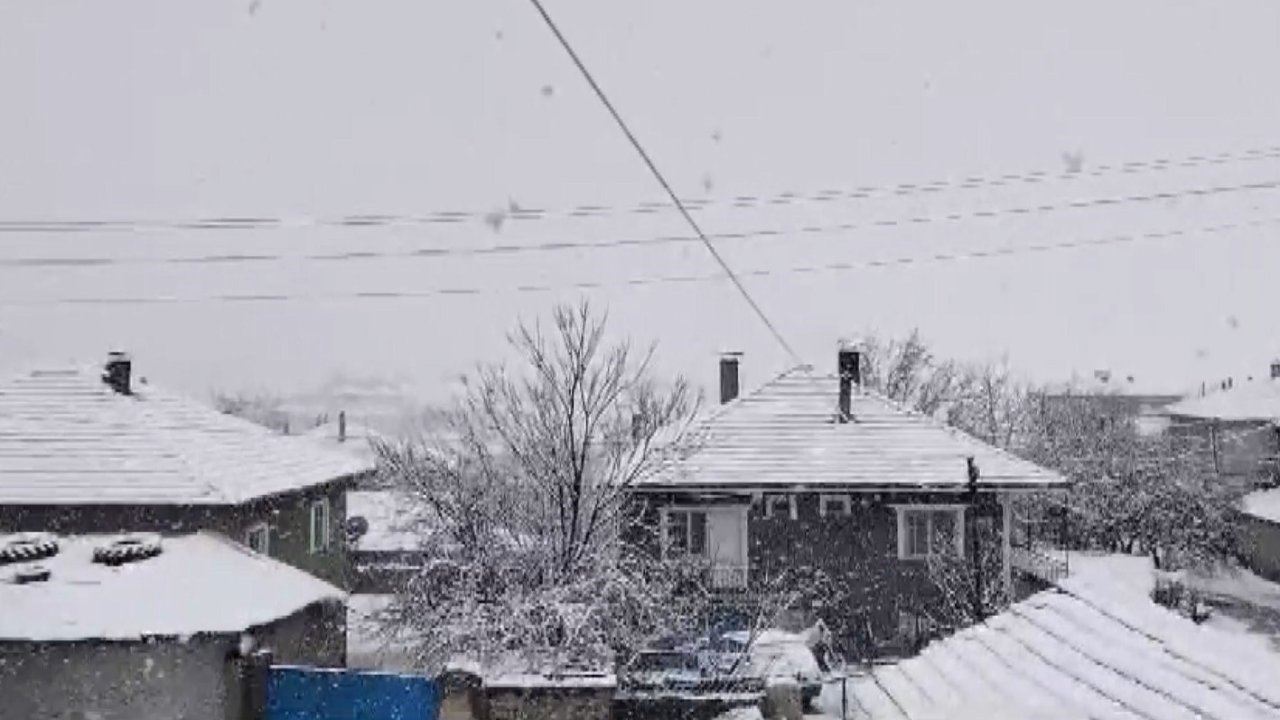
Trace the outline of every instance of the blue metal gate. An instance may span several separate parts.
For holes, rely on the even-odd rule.
[[[431,678],[381,673],[285,666],[271,666],[267,677],[266,720],[437,720],[440,702],[439,687]]]

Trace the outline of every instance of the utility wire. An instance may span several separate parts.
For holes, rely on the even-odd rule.
[[[415,299],[447,296],[474,296],[498,292],[532,293],[553,292],[559,290],[592,290],[615,286],[627,287],[666,284],[688,284],[726,280],[726,274],[674,275],[641,277],[617,282],[589,281],[556,285],[520,285],[502,288],[459,287],[412,291],[371,291],[319,294],[274,294],[266,293],[213,295],[194,297],[164,296],[142,297],[86,297],[0,303],[0,307],[38,307],[68,305],[137,305],[216,302],[270,302],[332,300]],[[1280,224],[1280,216],[1260,220],[1230,223],[1183,230],[1169,230],[1063,242],[1008,246],[967,252],[950,252],[863,261],[753,270],[742,273],[755,278],[807,273],[833,272],[977,260],[1070,249],[1098,247],[1217,234]]]
[[[312,261],[335,261],[385,259],[403,259],[514,254],[536,252],[598,250],[702,242],[704,238],[718,240],[780,239],[808,235],[827,235],[874,229],[915,227],[955,222],[1048,214],[1065,211],[1169,201],[1192,197],[1205,197],[1244,192],[1274,191],[1280,188],[1279,179],[1233,186],[1213,186],[1139,195],[1099,197],[1044,204],[911,217],[887,218],[857,222],[805,226],[789,229],[764,228],[705,234],[701,236],[677,235],[597,241],[553,241],[527,244],[509,243],[452,247],[431,246],[400,250],[347,250],[309,254],[231,253],[197,256],[142,257],[69,256],[64,257],[32,256],[0,258],[0,267],[56,267],[170,264],[235,264],[293,260]]]
[[[709,239],[626,123],[549,14],[540,0],[530,0],[548,27],[559,42],[650,171],[668,195],[672,203],[734,284],[746,301],[789,356],[799,365],[803,362],[798,355],[758,304]]]
[[[62,220],[18,219],[0,220],[0,233],[105,233],[206,230],[236,230],[320,227],[359,229],[373,227],[456,225],[479,220],[496,226],[507,221],[594,218],[622,215],[650,215],[675,209],[669,202],[649,202],[630,205],[581,205],[566,209],[524,208],[512,202],[505,209],[484,211],[455,209],[403,214],[351,214],[326,217],[296,216],[232,216],[160,220],[92,218]],[[1039,170],[1003,174],[851,188],[829,188],[812,191],[788,190],[774,194],[742,195],[731,198],[683,198],[682,204],[693,213],[713,207],[752,208],[793,205],[803,203],[830,203],[879,197],[908,196],[1024,184],[1035,184],[1100,177],[1112,174],[1121,175],[1280,159],[1280,146],[1234,152],[1100,164],[1077,172],[1054,172]]]

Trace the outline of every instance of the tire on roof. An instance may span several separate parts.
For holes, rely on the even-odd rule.
[[[6,564],[20,562],[27,562],[49,558],[57,554],[59,547],[56,537],[48,533],[22,533],[0,542],[0,564]]]
[[[140,533],[121,536],[94,548],[93,555],[94,562],[111,566],[115,566],[138,561],[153,557],[161,553],[162,549],[160,536],[152,533]]]

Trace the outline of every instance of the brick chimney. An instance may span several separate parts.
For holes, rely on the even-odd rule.
[[[1280,380],[1280,358],[1272,361],[1270,368],[1270,376],[1272,380]]]
[[[861,384],[861,349],[856,345],[842,343],[838,353],[839,394],[838,399],[838,420],[842,423],[848,423],[852,418],[851,405],[853,389]]]
[[[114,351],[108,354],[108,358],[104,366],[102,380],[117,393],[123,395],[131,395],[131,358],[126,352]]]
[[[347,438],[347,423],[345,411],[340,411],[338,415],[338,442],[345,442]]]
[[[739,370],[742,353],[738,352],[726,352],[721,354],[719,365],[720,404],[724,404],[732,401],[738,397],[740,388]]]

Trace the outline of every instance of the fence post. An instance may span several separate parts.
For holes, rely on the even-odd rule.
[[[847,669],[845,673],[842,677],[842,687],[841,710],[841,720],[847,720],[848,701],[847,686],[847,682],[848,674],[847,676]]]
[[[269,671],[273,661],[273,655],[268,649],[240,657],[234,660],[239,688],[238,707],[238,717],[242,720],[267,720],[267,688]]]

